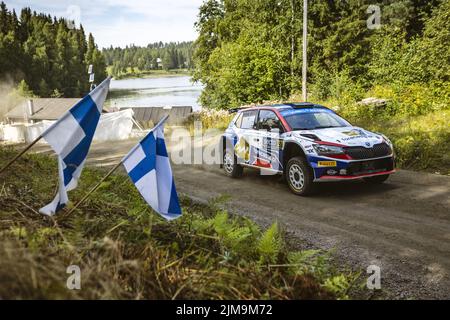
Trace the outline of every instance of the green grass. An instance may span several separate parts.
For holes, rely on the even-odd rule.
[[[358,276],[352,273],[338,271],[330,261],[331,257],[326,251],[293,251],[277,223],[265,231],[248,219],[231,215],[222,209],[224,199],[212,199],[209,204],[199,204],[182,195],[183,218],[170,222],[164,221],[147,206],[127,177],[121,174],[114,175],[78,209],[70,216],[65,216],[66,211],[52,218],[39,215],[36,210],[50,201],[56,190],[57,167],[54,159],[44,155],[28,155],[20,160],[0,178],[0,273],[0,299],[239,299],[324,299],[347,298]],[[78,188],[70,193],[71,200],[77,201],[104,175],[104,171],[86,168]],[[68,265],[78,265],[81,269],[81,290],[70,291],[66,287]],[[15,154],[14,150],[0,146],[0,167]]]

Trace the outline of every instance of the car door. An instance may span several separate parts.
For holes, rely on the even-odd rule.
[[[259,142],[257,136],[256,124],[257,122],[258,110],[250,110],[242,112],[242,118],[239,122],[236,129],[237,136],[237,140],[234,148],[235,154],[239,163],[243,163],[247,164],[252,165],[254,161],[256,148],[255,147]]]
[[[257,124],[258,133],[256,138],[259,140],[260,146],[258,157],[258,166],[263,168],[270,169],[277,171],[282,170],[282,164],[280,142],[280,134],[284,132],[284,128],[280,120],[274,111],[262,109],[259,113]]]

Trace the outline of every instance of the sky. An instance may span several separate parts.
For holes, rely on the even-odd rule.
[[[75,20],[77,25],[81,22],[86,32],[92,32],[100,48],[112,46],[124,47],[131,44],[142,46],[155,42],[192,41],[196,39],[197,35],[194,26],[202,0],[27,0],[3,0],[10,10],[15,9],[18,15],[23,7],[30,7],[35,11]]]

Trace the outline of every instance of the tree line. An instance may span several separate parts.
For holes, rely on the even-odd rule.
[[[117,47],[111,47],[103,50],[104,55],[111,75],[117,77],[135,71],[133,70],[141,71],[183,69],[191,69],[193,66],[192,59],[193,51],[192,42],[166,43],[158,42],[150,44],[145,47],[136,46],[134,45],[123,48]]]
[[[93,64],[97,84],[106,77],[106,66],[104,58],[94,41],[94,37],[90,33],[87,39],[82,24],[77,29],[73,22],[41,13],[32,12],[30,8],[23,8],[19,16],[13,11],[8,10],[5,3],[1,1],[0,8],[0,79],[10,79],[19,84],[23,89],[42,97],[79,97],[89,92],[88,73],[88,65]]]
[[[323,100],[346,91],[363,92],[378,84],[403,85],[419,84],[443,88],[448,93],[450,50],[450,32],[448,26],[450,19],[450,0],[364,0],[324,1],[309,1],[308,22],[308,82],[313,99]],[[205,0],[200,9],[196,27],[200,35],[194,44],[195,50],[194,56],[195,66],[194,79],[203,82],[205,86],[201,99],[202,105],[215,108],[227,108],[265,100],[283,100],[301,91],[302,41],[302,30],[303,0],[259,0]],[[373,14],[377,14],[373,4],[380,14],[380,25],[373,24]]]

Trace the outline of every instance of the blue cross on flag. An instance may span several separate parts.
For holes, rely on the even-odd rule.
[[[68,201],[68,197],[67,192],[76,188],[84,166],[87,155],[95,133],[109,88],[110,78],[108,78],[99,85],[66,113],[55,123],[43,133],[43,137],[49,144],[58,156],[59,180],[59,192],[51,203],[39,210],[41,214],[49,215],[53,215],[65,206]]]
[[[129,176],[142,196],[151,207],[163,217],[168,220],[172,220],[178,218],[182,214],[177,194],[167,151],[164,138],[164,122],[167,118],[167,116],[157,124],[140,143],[135,146],[123,159],[122,162]]]

